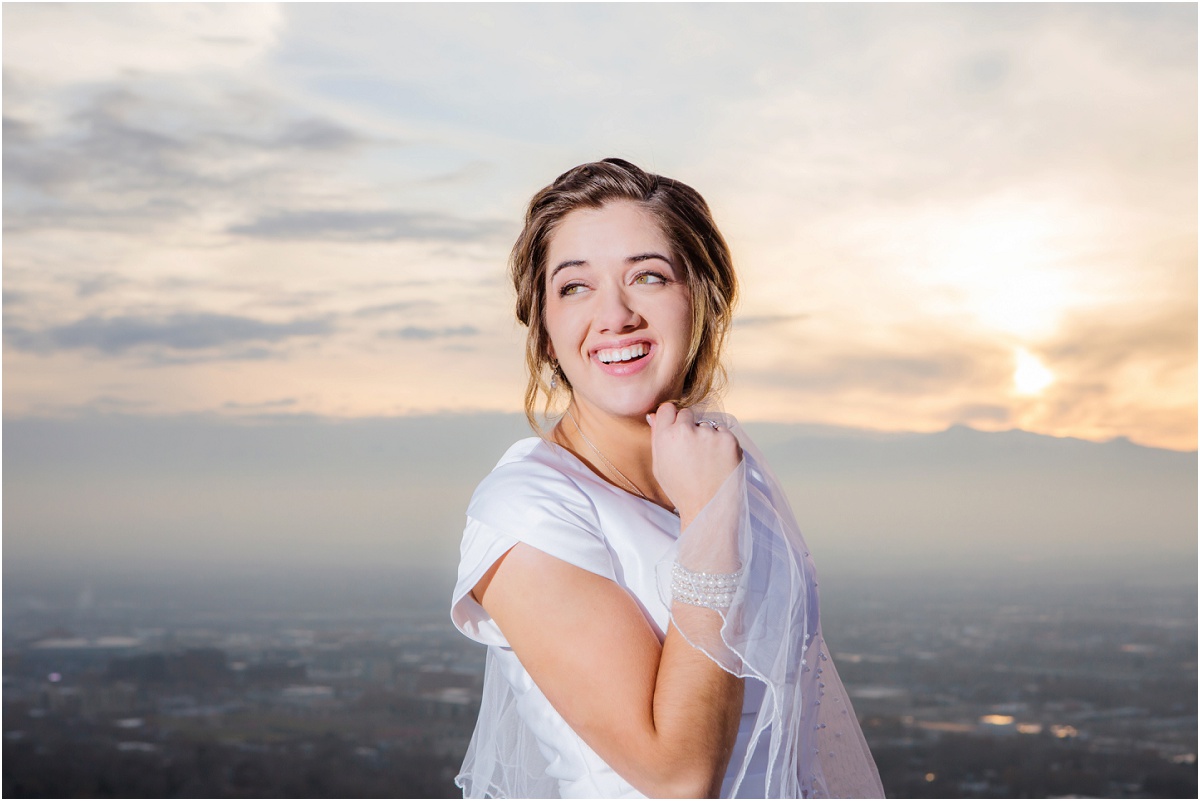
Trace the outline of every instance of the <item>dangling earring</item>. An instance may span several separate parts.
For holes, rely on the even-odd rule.
[[[559,371],[559,365],[556,361],[552,363],[552,372],[549,385],[552,392],[557,389],[557,378]]]

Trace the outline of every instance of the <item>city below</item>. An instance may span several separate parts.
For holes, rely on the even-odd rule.
[[[362,582],[347,590],[306,587],[304,582],[202,588],[111,582],[39,584],[5,576],[3,793],[7,797],[453,797],[461,794],[452,783],[475,724],[485,651],[450,626],[444,585],[417,577],[384,587]],[[1197,797],[1197,626],[1196,587],[1134,587],[1107,583],[1014,587],[972,582],[822,581],[824,629],[890,797]]]

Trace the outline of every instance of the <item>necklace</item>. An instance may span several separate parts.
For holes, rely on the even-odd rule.
[[[623,480],[634,493],[643,499],[653,503],[655,503],[644,493],[611,462],[610,462],[591,440],[583,433],[581,428],[568,407],[566,412],[580,436],[584,441],[615,474]]]

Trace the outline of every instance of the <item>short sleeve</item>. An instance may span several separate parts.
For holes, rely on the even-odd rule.
[[[545,461],[524,459],[500,464],[478,486],[468,507],[457,581],[452,600],[452,619],[457,628],[470,638],[488,645],[508,646],[507,640],[486,611],[475,600],[469,593],[493,564],[518,543],[524,543],[575,566],[615,581],[616,574],[611,554],[599,526],[595,508],[586,493],[569,477]]]

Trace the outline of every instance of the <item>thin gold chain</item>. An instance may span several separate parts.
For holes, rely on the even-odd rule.
[[[643,499],[653,503],[653,501],[644,493],[610,461],[604,455],[598,448],[583,432],[568,406],[566,412],[580,436],[584,441],[614,473],[622,479],[634,493]]]

